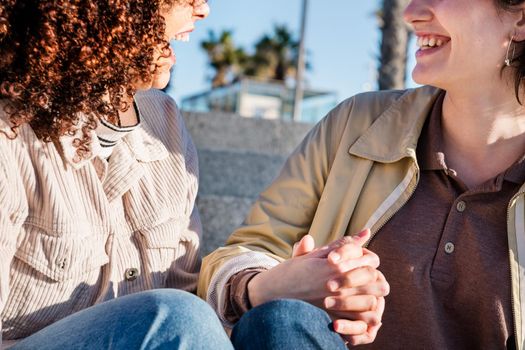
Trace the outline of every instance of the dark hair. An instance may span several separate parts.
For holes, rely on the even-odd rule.
[[[517,99],[521,104],[520,93],[520,89],[522,86],[522,82],[525,77],[525,50],[522,46],[516,49],[516,54],[513,58],[513,62],[511,67],[515,69],[514,79],[515,93]],[[509,11],[513,11],[515,9],[512,7],[525,3],[525,0],[495,0],[497,7],[501,9]],[[515,42],[514,45],[518,45]]]
[[[123,101],[124,94],[132,95],[136,92],[132,84],[137,78],[146,82],[151,80],[156,67],[153,61],[155,48],[160,47],[167,51],[169,43],[164,39],[165,23],[160,10],[179,3],[191,3],[189,0],[67,0],[43,1],[39,0],[0,0],[0,97],[6,99],[5,111],[9,117],[14,133],[21,124],[29,123],[37,136],[45,141],[50,141],[64,134],[74,135],[79,126],[79,113],[83,113],[88,119],[82,130],[82,138],[74,141],[79,158],[89,157],[90,147],[89,131],[95,129],[98,118],[104,118],[113,123],[119,122],[118,112],[130,108]]]

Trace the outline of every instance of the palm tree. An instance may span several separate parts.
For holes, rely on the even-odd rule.
[[[214,70],[214,75],[212,78],[212,87],[217,87],[224,86],[228,84],[237,77],[247,59],[247,56],[243,49],[235,46],[233,39],[232,31],[221,31],[219,37],[213,31],[209,31],[208,39],[202,42],[201,46],[206,52],[208,56],[210,65]]]
[[[401,89],[405,86],[407,54],[410,33],[409,29],[403,20],[403,11],[408,4],[409,0],[383,0],[383,6],[378,16],[381,21],[381,29],[382,33],[381,50],[378,83],[380,90],[387,89]]]
[[[271,79],[283,81],[290,77],[294,77],[299,53],[299,41],[293,38],[291,31],[285,25],[278,25],[274,27],[273,35],[265,35],[255,44],[255,53],[250,58],[244,71],[246,75],[267,79]]]

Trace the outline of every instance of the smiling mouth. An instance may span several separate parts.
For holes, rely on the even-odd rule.
[[[417,39],[417,45],[422,51],[435,48],[438,48],[450,42],[450,38],[445,37],[441,36],[426,35],[424,36],[418,36]]]

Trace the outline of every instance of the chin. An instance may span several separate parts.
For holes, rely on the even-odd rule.
[[[171,75],[169,71],[166,71],[168,72],[158,74],[154,76],[151,87],[157,89],[163,89],[169,84]]]
[[[412,72],[412,78],[414,82],[420,85],[428,85],[444,89],[452,83],[458,80],[457,77],[461,76],[453,70],[450,70],[448,66],[442,65],[434,65],[417,63]]]
[[[423,74],[420,72],[413,71],[412,76],[412,80],[416,83],[420,85],[427,85],[437,87],[441,87],[437,79],[428,74]]]
[[[420,67],[418,67],[416,66],[412,72],[412,78],[415,83],[422,85],[429,85],[430,83],[428,78],[428,74],[425,74],[425,70]]]

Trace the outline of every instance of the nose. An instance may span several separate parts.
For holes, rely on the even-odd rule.
[[[405,9],[403,15],[405,22],[410,25],[413,25],[419,22],[423,22],[431,20],[433,15],[431,9],[430,2],[432,1],[426,0],[411,0]]]
[[[206,0],[203,2],[195,6],[193,12],[193,16],[195,20],[202,20],[209,16],[210,8]]]

